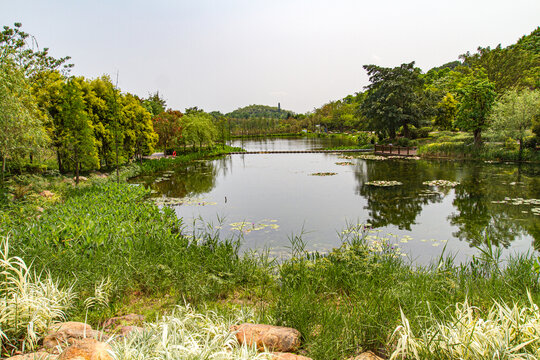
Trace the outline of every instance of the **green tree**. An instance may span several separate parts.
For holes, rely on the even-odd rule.
[[[64,164],[75,172],[76,182],[78,185],[80,171],[99,167],[99,161],[96,143],[91,122],[85,109],[81,84],[84,80],[81,78],[77,79],[71,78],[66,81],[63,87],[63,94],[58,115],[60,122],[62,125],[60,132],[61,136],[61,150],[66,160]]]
[[[456,126],[461,129],[467,131],[472,131],[474,135],[474,142],[477,147],[482,144],[482,131],[488,128],[489,124],[489,115],[496,96],[493,84],[484,77],[474,75],[469,77],[464,86],[458,91],[458,98],[460,102],[457,115]]]
[[[7,59],[0,59],[0,155],[2,158],[2,183],[4,180],[4,176],[6,168],[6,160],[20,158],[46,145],[48,138],[40,118],[38,114],[36,102],[31,93],[29,84],[25,78],[23,72]]]
[[[162,98],[160,97],[159,92],[160,91],[156,91],[156,93],[152,94],[147,98],[143,100],[143,105],[146,109],[148,111],[153,115],[151,116],[156,116],[164,112],[165,112],[166,106],[166,101]]]
[[[385,68],[374,65],[365,65],[364,68],[368,73],[371,83],[367,88],[368,93],[361,106],[361,110],[368,120],[372,129],[391,138],[395,138],[399,128],[403,126],[403,133],[405,137],[410,137],[408,125],[419,127],[422,121],[426,119],[430,110],[427,106],[420,69],[414,67],[414,61],[394,68]]]
[[[523,140],[532,127],[534,119],[540,116],[540,90],[532,90],[526,89],[521,91],[513,90],[506,92],[494,106],[491,115],[492,128],[497,131],[501,132],[519,141],[519,159],[521,159],[523,148]]]
[[[451,93],[447,93],[437,105],[437,111],[434,122],[434,125],[443,130],[452,130],[458,109],[458,103],[454,97]]]
[[[212,116],[203,112],[191,112],[190,114],[186,114],[182,120],[184,124],[184,137],[194,146],[198,143],[200,151],[203,145],[204,144],[211,146],[217,137],[218,133],[217,129],[212,120]]]
[[[129,93],[122,97],[122,112],[127,122],[127,126],[125,131],[124,150],[128,155],[130,157],[134,156],[139,158],[142,162],[143,155],[152,153],[159,137],[154,131],[151,113],[142,105],[140,100],[135,96]]]

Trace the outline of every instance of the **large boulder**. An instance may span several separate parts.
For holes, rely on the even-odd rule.
[[[51,326],[48,333],[43,340],[43,345],[46,351],[56,354],[60,353],[62,349],[78,342],[79,340],[87,338],[96,338],[102,340],[108,338],[100,332],[92,329],[90,325],[79,322],[63,322]]]
[[[74,344],[68,347],[62,352],[58,358],[58,360],[114,360],[110,354],[111,350],[111,346],[106,343],[98,341],[94,339],[84,338],[86,339],[79,340]]]
[[[244,324],[232,326],[230,330],[235,333],[236,338],[240,344],[246,344],[249,346],[255,346],[261,351],[267,350],[281,352],[292,352],[298,349],[300,345],[300,339],[301,335],[299,331],[295,329],[286,327],[274,326],[263,324],[254,324],[244,323]]]
[[[56,360],[58,357],[58,355],[50,354],[46,352],[42,351],[38,351],[40,352],[29,353],[27,354],[14,356],[6,359],[7,360]]]

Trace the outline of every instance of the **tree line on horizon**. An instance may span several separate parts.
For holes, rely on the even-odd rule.
[[[183,112],[168,107],[158,91],[145,98],[121,91],[107,74],[94,79],[70,75],[70,57],[56,58],[49,55],[47,47],[42,50],[33,48],[33,37],[21,30],[21,23],[15,23],[14,27],[5,26],[0,34],[0,153],[2,164],[2,179],[9,165],[11,171],[33,166],[34,159],[53,155],[60,173],[112,168],[151,153],[157,148],[170,152],[175,149],[198,149],[225,141],[235,135],[297,133],[303,129],[311,131],[371,131],[381,140],[412,139],[432,129],[470,131],[474,136],[474,144],[481,145],[483,132],[490,127],[505,133],[519,142],[521,151],[526,137],[533,131],[537,140],[540,133],[539,103],[540,81],[540,27],[508,47],[479,47],[476,52],[463,54],[457,60],[423,72],[413,62],[390,68],[364,64],[371,83],[363,90],[336,101],[332,101],[306,114],[296,114],[291,111],[264,105],[250,105],[225,114],[218,111],[206,112],[196,107],[188,108]]]

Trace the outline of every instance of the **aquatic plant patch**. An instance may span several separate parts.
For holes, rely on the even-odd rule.
[[[334,164],[342,166],[355,165],[354,163],[350,162],[337,162]]]
[[[386,187],[399,186],[404,184],[398,181],[390,181],[378,180],[376,181],[372,181],[364,183],[367,185],[379,187]]]
[[[447,187],[454,187],[460,184],[458,183],[460,182],[455,182],[447,180],[434,180],[430,181],[425,181],[421,184],[430,186]]]
[[[496,201],[492,201],[492,203],[499,204],[506,204],[516,206],[535,206],[530,209],[530,212],[535,215],[540,215],[540,207],[535,207],[539,205],[540,205],[540,199],[536,199],[534,198],[530,199],[518,198],[513,198],[505,197],[504,200]],[[528,213],[528,211],[522,209],[522,213]]]
[[[278,230],[280,226],[277,224],[277,220],[269,220],[265,219],[257,222],[241,221],[243,222],[235,222],[230,224],[230,230],[237,231],[247,234],[254,231],[267,230]]]
[[[192,206],[208,206],[217,205],[217,202],[209,201],[199,198],[179,198],[162,197],[158,198],[152,198],[155,204],[159,206],[167,206],[171,207],[183,205]]]
[[[313,173],[309,175],[311,176],[333,176],[338,174],[334,172],[317,172],[319,173]]]

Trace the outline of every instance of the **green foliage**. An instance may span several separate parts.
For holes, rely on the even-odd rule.
[[[481,135],[483,130],[487,129],[489,125],[489,115],[493,104],[494,104],[496,95],[493,84],[487,80],[477,76],[473,76],[468,78],[463,88],[460,89],[458,98],[460,102],[457,119],[455,123],[456,127],[466,131],[472,131],[474,135],[474,141],[477,146],[482,143]]]
[[[437,105],[437,111],[434,122],[435,126],[442,130],[450,130],[453,128],[455,119],[458,111],[458,102],[451,93],[447,93]]]
[[[287,110],[281,109],[277,107],[273,107],[264,105],[251,105],[235,110],[225,115],[225,116],[229,118],[244,119],[256,118],[275,119],[285,119],[294,115],[294,112]]]
[[[36,104],[30,92],[30,87],[22,72],[12,63],[9,60],[0,58],[0,155],[2,158],[2,181],[3,181],[7,158],[14,160],[20,159],[26,155],[34,153],[46,145],[48,138],[44,130],[41,118],[38,116]]]
[[[492,50],[489,46],[485,48],[479,47],[476,54],[467,53],[461,56],[465,64],[474,70],[479,69],[483,69],[486,73],[487,77],[494,85],[494,90],[499,93],[515,88],[533,87],[537,85],[540,74],[540,55],[527,50],[520,46],[510,46],[503,49],[500,44]]]
[[[85,110],[85,106],[80,82],[75,79],[70,79],[63,85],[62,101],[59,106],[58,119],[58,123],[60,130],[58,135],[60,144],[59,151],[63,155],[64,161],[63,165],[65,169],[70,169],[74,171],[76,175],[76,181],[78,184],[80,171],[92,169],[98,167],[99,163],[97,148],[93,132],[93,127]]]
[[[166,108],[166,102],[164,99],[160,97],[159,92],[160,91],[156,91],[156,93],[152,94],[146,99],[143,100],[143,105],[146,109],[152,116],[156,116],[164,112]]]
[[[423,81],[420,75],[420,69],[414,67],[414,62],[393,68],[384,68],[373,65],[365,65],[364,68],[368,73],[371,83],[368,87],[368,94],[361,106],[362,112],[370,122],[371,128],[391,138],[395,138],[398,130],[402,125],[405,138],[410,136],[408,128],[410,125],[419,126],[426,119],[429,108],[426,103],[426,97],[423,87]]]
[[[217,129],[213,122],[212,115],[202,112],[191,113],[186,115],[182,119],[182,121],[184,128],[182,139],[184,144],[189,143],[194,147],[198,144],[200,150],[202,149],[203,145],[212,146],[218,135]]]
[[[519,142],[520,151],[523,150],[523,145],[524,139],[532,128],[534,119],[540,118],[540,90],[529,90],[527,89],[520,92],[513,90],[509,91],[502,96],[498,102],[494,105],[491,117],[492,129],[506,135]]]

